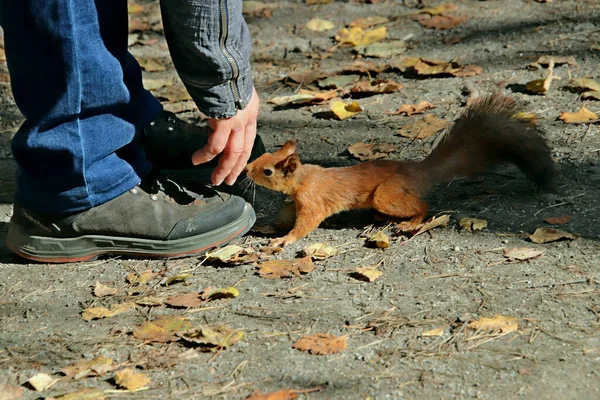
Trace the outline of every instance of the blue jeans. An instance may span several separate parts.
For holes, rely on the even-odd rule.
[[[26,119],[12,141],[13,155],[18,165],[16,201],[25,207],[42,212],[54,213],[73,212],[99,205],[123,193],[140,182],[151,167],[142,150],[131,143],[136,133],[159,114],[162,106],[150,93],[143,89],[140,66],[127,51],[128,18],[126,0],[18,0],[0,0],[0,23],[4,30],[5,46],[13,93],[16,103]]]

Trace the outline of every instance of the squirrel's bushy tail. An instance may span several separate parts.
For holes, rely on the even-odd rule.
[[[464,114],[456,120],[451,129],[427,158],[420,163],[432,183],[446,182],[458,177],[466,177],[485,171],[488,167],[507,161],[514,163],[522,170],[542,189],[549,190],[553,188],[554,166],[548,145],[535,126],[530,122],[514,118],[518,111],[515,100],[501,95],[494,95],[479,100],[467,108]]]

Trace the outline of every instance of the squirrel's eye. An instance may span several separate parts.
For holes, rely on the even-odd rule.
[[[263,171],[265,176],[272,176],[273,174],[273,170],[271,169],[264,169],[264,171]]]

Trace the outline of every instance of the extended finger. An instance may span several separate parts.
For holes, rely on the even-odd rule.
[[[231,172],[225,179],[225,183],[229,185],[233,185],[241,173],[244,169],[251,155],[252,150],[254,145],[257,130],[256,125],[256,119],[246,126],[244,144],[244,149],[238,160],[236,164],[233,168]]]
[[[228,143],[231,130],[230,124],[224,120],[216,123],[213,131],[210,135],[207,144],[192,155],[192,163],[196,165],[208,162],[210,161],[218,155],[224,150]]]
[[[241,127],[231,130],[227,143],[219,161],[218,165],[213,172],[212,177],[212,182],[216,185],[220,185],[227,176],[230,175],[237,163],[244,150],[245,127]]]

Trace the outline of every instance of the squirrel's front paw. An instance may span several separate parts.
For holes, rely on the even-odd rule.
[[[270,246],[280,247],[284,247],[289,244],[293,243],[295,240],[293,237],[285,236],[284,237],[278,238],[273,239],[269,241]]]

